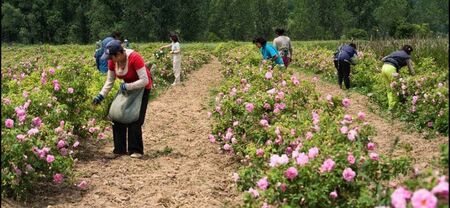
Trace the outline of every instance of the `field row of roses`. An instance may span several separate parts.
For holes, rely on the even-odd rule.
[[[72,45],[64,46],[34,46],[14,48],[2,48],[2,138],[1,142],[2,162],[2,197],[26,197],[30,190],[40,185],[49,183],[60,184],[75,184],[84,190],[89,184],[85,181],[76,181],[72,173],[79,149],[85,147],[87,142],[96,143],[109,140],[111,136],[110,121],[106,120],[108,105],[112,100],[114,96],[108,96],[105,104],[98,106],[92,106],[92,99],[100,90],[105,80],[105,76],[100,74],[95,67],[92,47]],[[209,61],[209,56],[205,53],[188,51],[183,61],[184,69],[194,69]],[[154,88],[161,89],[173,78],[154,72]],[[157,47],[142,50],[145,61],[153,59],[153,52]],[[158,69],[167,68],[172,63],[161,62],[155,62]],[[114,93],[118,88],[118,82],[111,92]]]
[[[232,155],[240,161],[240,167],[232,176],[240,190],[244,192],[245,207],[368,207],[381,206],[406,207],[407,203],[417,208],[420,204],[433,206],[449,204],[445,197],[448,192],[447,178],[436,172],[425,180],[425,172],[412,175],[414,184],[396,184],[392,182],[396,177],[411,175],[410,161],[406,158],[392,159],[378,153],[377,146],[370,138],[375,133],[363,111],[355,115],[346,114],[345,109],[353,103],[350,99],[328,95],[319,95],[314,88],[315,84],[303,80],[295,76],[292,69],[284,70],[268,67],[259,68],[254,64],[259,62],[257,50],[253,45],[233,46],[218,45],[223,52],[219,54],[226,80],[218,87],[213,109],[210,115],[213,120],[213,129],[208,139],[220,146],[224,153]]]
[[[394,115],[400,119],[411,123],[415,129],[430,130],[448,135],[448,116],[449,112],[448,91],[448,81],[449,77],[447,68],[441,67],[436,64],[432,57],[422,57],[417,60],[413,60],[416,76],[410,76],[407,69],[403,68],[399,73],[395,75],[395,80],[389,85],[398,96],[400,102],[393,111]],[[382,108],[387,109],[386,87],[381,76],[381,68],[383,64],[380,60],[384,54],[376,55],[370,48],[366,48],[362,51],[359,51],[359,57],[358,64],[352,68],[351,77],[352,87],[369,96],[371,100],[380,105]],[[293,64],[299,67],[303,70],[311,71],[317,74],[321,74],[328,79],[337,82],[337,73],[333,63],[333,51],[328,49],[318,47],[313,49],[304,47],[297,43],[294,50],[297,58]],[[428,134],[433,131],[425,131],[424,134]]]

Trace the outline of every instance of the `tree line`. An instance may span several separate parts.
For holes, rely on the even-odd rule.
[[[256,34],[270,39],[274,37],[274,28],[279,27],[285,28],[289,36],[296,40],[317,40],[348,38],[366,39],[373,38],[377,39],[386,37],[405,38],[417,36],[448,35],[448,0],[292,0],[139,0],[35,0],[31,1],[17,0],[2,0],[1,35],[2,42],[17,42],[29,44],[44,43],[64,44],[69,43],[85,44],[104,38],[113,31],[120,31],[124,37],[133,42],[168,41],[168,33],[178,33],[183,41],[216,41],[233,40],[250,41]]]

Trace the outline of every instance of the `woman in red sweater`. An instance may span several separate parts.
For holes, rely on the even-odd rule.
[[[105,52],[101,58],[104,59],[108,59],[108,71],[106,81],[101,91],[94,99],[94,104],[99,104],[107,95],[113,87],[116,78],[123,80],[123,81],[120,85],[120,91],[134,90],[144,88],[144,93],[142,97],[142,103],[140,108],[139,119],[135,122],[129,124],[125,124],[113,121],[113,126],[114,148],[112,158],[127,154],[127,153],[133,158],[141,158],[143,154],[142,126],[144,122],[146,110],[148,102],[148,98],[152,84],[152,78],[149,70],[145,65],[144,61],[140,54],[130,49],[125,49],[121,46],[121,42],[117,40],[114,40],[107,44]],[[127,129],[128,131],[128,148],[126,148],[126,138]]]

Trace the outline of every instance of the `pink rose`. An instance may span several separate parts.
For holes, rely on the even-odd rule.
[[[89,184],[85,181],[81,181],[77,186],[79,188],[85,190],[83,189],[87,189],[88,185]]]
[[[74,89],[72,88],[68,88],[68,93],[70,94],[74,93]]]
[[[311,132],[307,132],[305,137],[306,137],[307,140],[311,140],[313,136],[313,133]]]
[[[13,128],[14,124],[14,121],[13,120],[8,118],[8,119],[5,120],[5,126],[8,128]]]
[[[344,180],[348,181],[352,181],[356,175],[356,173],[350,168],[345,168],[343,172],[343,176]]]
[[[211,143],[214,143],[216,141],[214,135],[210,134],[209,136],[208,134],[208,138]]]
[[[309,149],[308,153],[308,157],[311,158],[312,158],[316,157],[319,152],[319,149],[316,147],[312,147],[314,148]]]
[[[295,167],[291,167],[287,169],[284,173],[285,177],[289,179],[289,180],[293,180],[296,176],[297,178],[298,173],[297,169]]]
[[[248,112],[252,112],[254,109],[254,105],[251,103],[247,103],[245,107]]]
[[[231,145],[227,144],[226,143],[223,147],[224,150],[226,151],[230,151],[232,149]]]
[[[33,126],[38,127],[40,127],[42,123],[42,119],[40,117],[36,117],[32,119],[32,122]]]
[[[240,178],[238,174],[237,173],[233,173],[232,176],[232,180],[233,178],[234,182],[237,182],[239,179]]]
[[[336,191],[334,191],[329,194],[330,198],[334,199],[338,197],[338,195]]]
[[[342,101],[342,103],[345,108],[349,107],[351,103],[350,99],[346,98],[345,97]]]
[[[369,154],[370,159],[377,161],[379,160],[379,155],[376,153],[373,152]]]
[[[65,147],[66,143],[64,140],[59,140],[57,144],[57,148],[59,149]]]
[[[260,125],[264,127],[268,127],[269,125],[267,120],[266,119],[262,119],[260,122]]]
[[[344,126],[340,128],[340,132],[343,134],[347,134],[348,132],[348,127],[346,126]]]
[[[332,171],[335,165],[335,162],[331,159],[327,159],[327,161],[326,159],[320,168],[320,171],[321,173],[328,172]]]
[[[56,158],[52,155],[47,155],[46,159],[47,163],[52,163],[55,159]]]
[[[347,159],[347,160],[350,164],[354,164],[355,162],[355,157],[350,153],[349,152]]]
[[[420,189],[416,191],[415,191],[411,199],[411,203],[413,207],[414,208],[435,208],[437,205],[437,199],[432,193],[425,189]]]
[[[259,193],[256,189],[250,188],[247,192],[249,193],[255,198],[259,197]]]
[[[296,158],[296,161],[298,165],[302,166],[306,165],[309,161],[309,160],[308,156],[304,153],[300,153]]]
[[[349,131],[347,136],[350,141],[354,141],[357,135],[357,132],[356,131],[352,129],[352,130]]]
[[[367,145],[368,150],[374,150],[375,148],[375,144],[371,142],[370,141]]]
[[[260,157],[264,156],[264,150],[260,148],[256,150],[256,154],[259,158]]]
[[[364,121],[366,116],[365,113],[361,112],[360,112],[356,115],[358,115],[358,119],[362,121]]]
[[[76,141],[73,145],[74,148],[78,147],[80,143],[79,141]]]
[[[58,184],[62,183],[64,178],[64,176],[65,175],[61,174],[58,173],[53,176],[53,181]]]
[[[269,185],[269,183],[267,179],[267,177],[264,177],[262,178],[257,182],[257,186],[262,190],[266,190]]]
[[[266,72],[265,77],[267,79],[271,79],[272,77],[272,72],[268,71],[270,72]]]
[[[432,189],[432,193],[434,194],[441,195],[447,197],[448,197],[449,189],[449,183],[444,180],[445,181],[441,181]]]

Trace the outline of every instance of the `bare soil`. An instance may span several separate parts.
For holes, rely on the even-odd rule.
[[[407,124],[403,122],[385,116],[381,116],[379,106],[370,102],[368,97],[351,90],[341,90],[337,84],[335,84],[319,79],[315,85],[318,92],[325,98],[329,94],[333,96],[341,96],[349,98],[351,100],[351,104],[346,111],[350,115],[356,116],[358,112],[364,112],[366,115],[366,119],[375,129],[376,135],[371,138],[376,144],[376,152],[393,157],[406,156],[411,158],[414,166],[420,169],[428,167],[434,167],[433,160],[439,158],[440,152],[439,145],[448,143],[448,138],[439,134],[436,138],[429,139],[425,139],[424,136],[416,131],[410,131],[406,129]],[[302,80],[307,80],[313,82],[314,75],[306,73],[300,73],[299,77]],[[397,139],[397,145],[395,143]]]
[[[106,154],[112,152],[112,142],[102,146],[98,149],[90,146],[90,152],[85,152],[76,165],[76,181],[86,180],[89,185],[87,190],[80,190],[73,186],[62,189],[57,187],[46,187],[32,198],[28,204],[19,204],[6,200],[1,203],[7,207],[23,206],[28,207],[173,207],[236,207],[242,201],[241,196],[231,178],[231,174],[236,166],[231,157],[221,153],[217,145],[209,142],[208,135],[211,131],[211,126],[207,114],[207,104],[210,98],[210,89],[218,85],[222,78],[219,70],[220,64],[215,57],[212,62],[193,72],[183,84],[172,87],[149,103],[143,128],[144,146],[145,156],[141,159],[135,159],[125,156],[112,160],[105,159]]]

